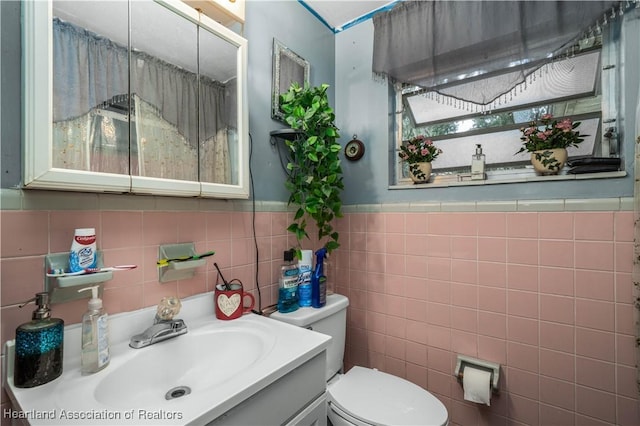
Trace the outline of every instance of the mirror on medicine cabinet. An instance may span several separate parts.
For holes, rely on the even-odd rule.
[[[104,2],[70,0],[32,1],[23,2],[24,34],[24,187],[31,188],[229,198],[248,198],[248,119],[246,96],[247,66],[247,42],[242,37],[177,0],[137,0]]]

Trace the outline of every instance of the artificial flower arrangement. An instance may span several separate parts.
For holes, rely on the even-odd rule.
[[[522,133],[521,139],[524,144],[516,154],[527,151],[532,152],[549,149],[575,147],[584,140],[581,134],[575,130],[581,123],[572,121],[569,117],[560,121],[554,120],[552,114],[545,114],[540,119],[540,124],[536,121],[531,121],[527,127],[522,127],[520,130]],[[542,124],[545,129],[539,129]]]
[[[429,178],[420,169],[419,163],[430,163],[436,159],[443,151],[435,146],[432,140],[423,135],[418,135],[408,141],[400,146],[400,152],[398,153],[400,160],[409,164],[409,171],[420,180],[426,180]]]
[[[437,158],[442,152],[442,150],[438,148],[433,144],[432,140],[423,135],[418,135],[409,140],[406,144],[401,145],[399,155],[401,160],[410,164],[421,162],[431,162]]]
[[[550,173],[554,174],[558,173],[565,163],[567,159],[566,147],[577,147],[584,139],[580,132],[575,129],[582,123],[578,122],[573,122],[570,118],[566,118],[559,121],[554,119],[552,114],[545,114],[540,118],[540,122],[535,121],[531,121],[527,127],[522,127],[520,130],[522,134],[521,139],[523,145],[516,154],[527,151],[531,153],[531,161],[535,170],[544,174]]]

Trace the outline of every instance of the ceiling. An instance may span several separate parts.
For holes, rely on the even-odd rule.
[[[397,2],[403,0],[297,0],[321,21],[334,32],[339,32],[370,18],[374,14],[380,11],[387,10]]]

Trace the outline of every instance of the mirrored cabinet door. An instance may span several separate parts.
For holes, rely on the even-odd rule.
[[[199,165],[200,179],[203,193],[223,194],[235,187],[248,187],[248,117],[246,93],[247,69],[247,46],[246,41],[231,31],[223,33],[214,31],[209,27],[202,25],[199,32],[199,72],[200,80],[199,131],[199,144],[200,150]],[[209,18],[203,15],[202,19],[208,22]]]
[[[23,1],[24,33],[24,178],[24,187],[104,192],[129,192],[166,195],[247,198],[248,138],[246,123],[247,110],[242,94],[246,78],[246,40],[177,0],[144,0],[109,2],[66,0],[42,1]]]
[[[52,158],[54,168],[129,175],[130,171],[129,152],[129,117],[127,106],[129,57],[127,44],[128,10],[126,3],[100,4],[94,5],[84,2],[54,1],[52,18],[53,47]],[[95,14],[109,18],[110,25],[107,29],[100,22],[89,18]],[[107,33],[120,34],[119,38],[107,36]]]
[[[238,157],[237,115],[232,113],[237,102],[237,90],[236,49],[214,34],[207,31],[201,31],[199,35],[199,45],[201,49],[199,57],[200,67],[200,163],[201,181],[210,183],[237,184],[238,180],[238,170],[233,163]]]
[[[130,3],[131,9],[131,95],[134,117],[130,131],[136,156],[132,158],[132,191],[153,193],[155,189],[171,180],[171,186],[182,191],[199,193],[198,170],[198,25],[159,3],[147,1],[134,1]]]

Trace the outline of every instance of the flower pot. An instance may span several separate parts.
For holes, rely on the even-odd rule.
[[[536,172],[543,175],[552,174],[558,174],[564,166],[567,159],[567,150],[564,148],[556,148],[552,149],[548,149],[531,152],[531,162]]]
[[[430,178],[432,171],[432,164],[429,162],[419,162],[415,163],[409,164],[409,170],[411,178],[414,183],[423,183],[427,182]]]

